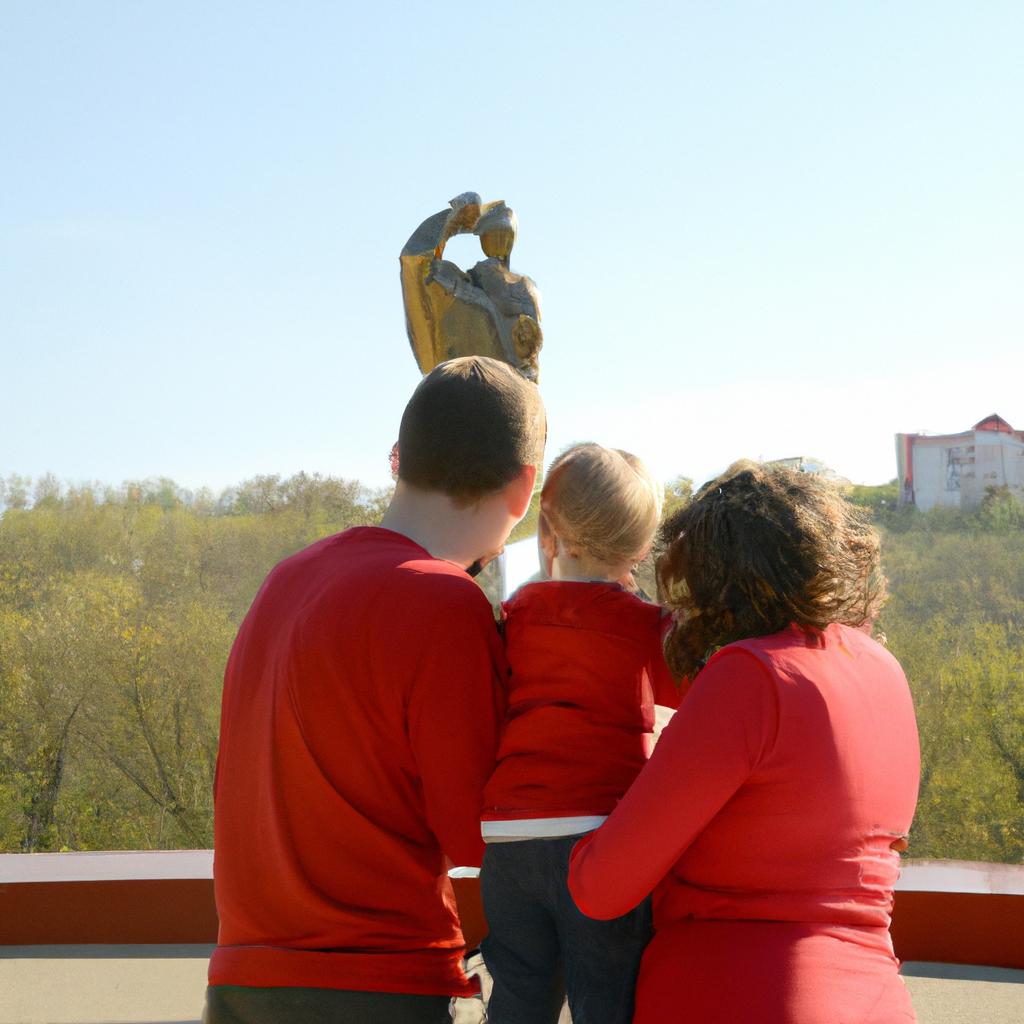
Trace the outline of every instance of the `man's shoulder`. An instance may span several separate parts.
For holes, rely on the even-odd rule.
[[[283,560],[275,569],[285,572],[301,572],[324,568],[331,572],[383,574],[408,562],[433,561],[429,553],[404,535],[377,526],[356,526],[318,540]]]
[[[388,591],[401,601],[428,603],[440,614],[449,613],[455,610],[464,609],[478,613],[484,611],[491,614],[489,601],[481,589],[463,569],[455,564],[427,556],[423,558],[410,558],[394,566],[387,581]]]
[[[350,530],[333,538],[336,543],[332,555],[337,558],[340,569],[363,577],[367,584],[374,581],[397,601],[428,601],[446,606],[461,605],[491,608],[482,591],[461,566],[446,560],[436,558],[418,544],[402,534],[383,528],[371,527]]]
[[[318,541],[283,561],[273,570],[264,585],[264,601],[299,603],[308,610],[314,608],[383,607],[393,622],[409,616],[417,618],[493,616],[487,597],[461,567],[435,557],[406,536],[380,527],[356,527]]]

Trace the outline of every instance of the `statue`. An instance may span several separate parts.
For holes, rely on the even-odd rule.
[[[511,272],[508,260],[516,237],[517,218],[503,201],[482,204],[480,195],[468,191],[451,200],[450,207],[426,219],[412,235],[400,254],[401,278],[408,336],[419,367],[425,375],[443,360],[464,355],[489,356],[509,363],[528,379],[537,383],[539,375],[538,355],[542,342],[539,292],[531,278]],[[472,232],[478,236],[486,258],[466,272],[443,258],[444,246],[453,235]]]

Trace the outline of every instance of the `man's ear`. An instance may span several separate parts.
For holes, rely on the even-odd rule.
[[[518,520],[523,518],[529,506],[532,496],[538,468],[532,465],[522,466],[518,475],[504,487],[503,495],[508,512]]]

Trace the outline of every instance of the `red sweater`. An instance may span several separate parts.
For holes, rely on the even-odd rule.
[[[318,542],[277,566],[264,583],[238,634],[226,668],[215,798],[215,889],[221,930],[209,971],[210,984],[313,987],[429,994],[463,994],[474,990],[461,971],[463,944],[444,856],[464,866],[480,864],[479,810],[483,785],[493,766],[499,716],[495,684],[507,671],[489,603],[471,579],[457,566],[437,559],[400,534],[377,528],[356,528]]]
[[[895,658],[861,631],[835,624],[813,638],[794,628],[768,637],[731,644],[714,655],[694,683],[679,712],[665,730],[650,761],[606,823],[574,848],[568,885],[577,904],[588,915],[604,919],[625,913],[653,890],[656,937],[645,956],[637,993],[637,1022],[673,1019],[673,999],[700,1020],[865,1021],[905,1019],[907,1007],[887,931],[899,864],[891,842],[909,832],[917,795],[919,755],[914,713],[906,680]],[[754,993],[734,983],[748,968],[760,979]]]
[[[637,598],[616,584],[548,581],[526,585],[505,605],[506,651],[510,668],[506,719],[499,750],[499,763],[485,789],[483,821],[608,814],[642,768],[651,750],[654,702],[675,707],[680,697],[663,659],[661,642],[663,614],[660,608]]]

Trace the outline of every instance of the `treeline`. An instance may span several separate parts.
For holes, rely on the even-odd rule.
[[[890,648],[905,667],[914,694],[922,745],[921,793],[909,850],[912,856],[1024,863],[1024,505],[1004,488],[991,488],[978,510],[933,509],[926,513],[896,506],[896,481],[880,488],[854,488],[853,500],[872,506],[882,534],[883,567],[889,580],[890,598],[879,621]]]
[[[69,488],[52,479],[0,481],[0,672],[0,851],[208,847],[212,841],[212,790],[223,666],[237,626],[270,566],[314,540],[353,525],[378,523],[390,495],[345,480],[301,474],[287,478],[259,477],[218,494],[184,491],[169,480]],[[896,485],[853,489],[852,499],[872,507],[883,534],[883,559],[892,595],[879,624],[906,670],[915,695],[923,748],[922,798],[910,843],[913,856],[1022,862],[1024,852],[1024,507],[1003,492],[993,492],[977,513],[896,509]],[[667,511],[690,498],[690,481],[680,476],[666,488]],[[515,535],[527,536],[535,522],[536,506]]]
[[[221,679],[229,644],[262,579],[273,564],[316,539],[353,525],[378,523],[388,497],[351,481],[300,474],[289,478],[259,477],[217,495],[186,492],[169,480],[134,482],[117,489],[94,487],[61,488],[51,477],[32,485],[18,478],[5,480],[1,497],[7,506],[0,522],[0,851],[209,847],[212,842],[212,786],[215,767]]]

